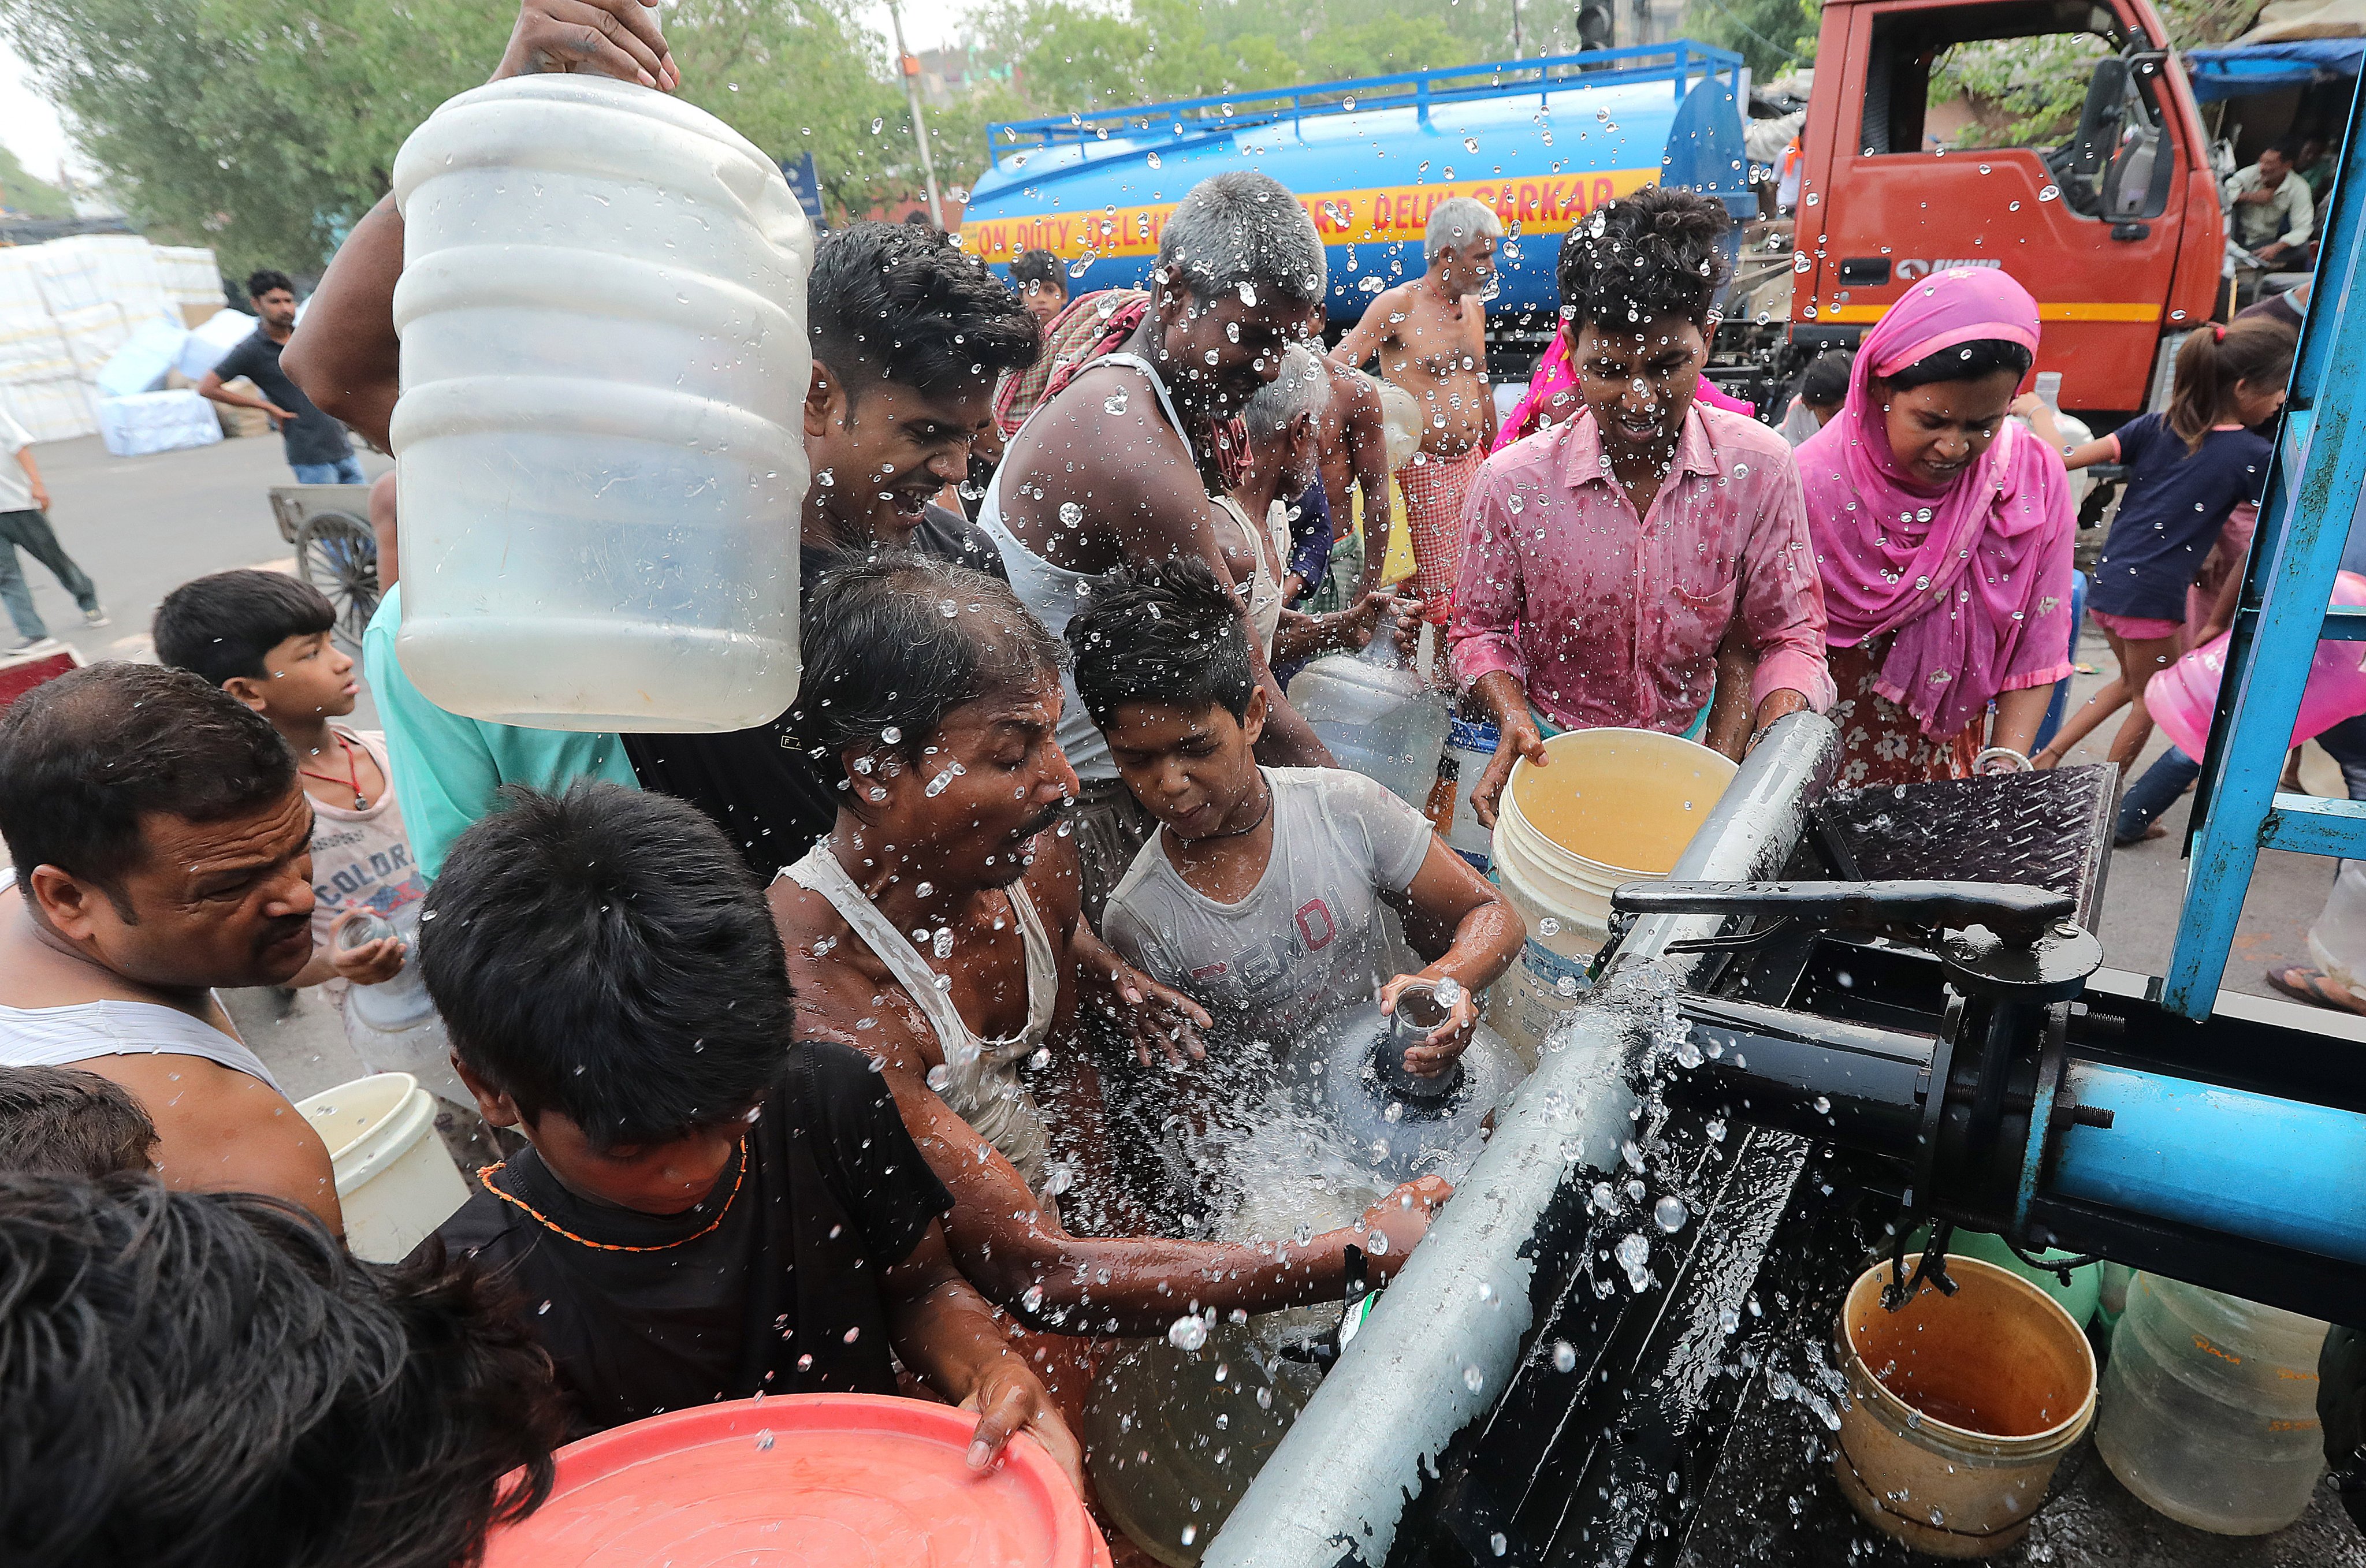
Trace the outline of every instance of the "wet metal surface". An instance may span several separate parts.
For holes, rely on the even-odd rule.
[[[1816,816],[1854,864],[1842,874],[1870,880],[1921,879],[2021,884],[2045,887],[2079,899],[2080,922],[2091,927],[2102,897],[2104,855],[2110,840],[2111,769],[2067,766],[2057,771],[1836,792],[1819,807]]]
[[[1818,1417],[1796,1403],[1769,1403],[1762,1382],[1744,1406],[1729,1461],[1711,1483],[1677,1564],[1693,1568],[1925,1568],[1941,1561],[1910,1550],[1861,1522],[1831,1482],[1831,1434]],[[2064,1460],[2049,1501],[2022,1542],[1987,1562],[2007,1568],[2366,1568],[2366,1542],[2322,1481],[2300,1521],[2267,1538],[2222,1537],[2190,1529],[2156,1513],[2126,1492],[2086,1439]]]

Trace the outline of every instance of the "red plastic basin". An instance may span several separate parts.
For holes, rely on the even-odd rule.
[[[977,1475],[964,1462],[975,1416],[928,1402],[870,1395],[807,1394],[726,1403],[662,1416],[597,1434],[560,1451],[554,1496],[532,1517],[491,1538],[486,1568],[1110,1568],[1110,1551],[1064,1474],[1031,1437],[1015,1438],[996,1471]]]

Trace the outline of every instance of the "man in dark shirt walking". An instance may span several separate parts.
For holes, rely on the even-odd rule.
[[[270,417],[282,434],[286,456],[299,483],[362,485],[366,479],[344,426],[320,410],[281,367],[281,350],[293,333],[298,308],[292,281],[282,272],[264,268],[252,274],[246,287],[260,321],[254,333],[233,348],[202,379],[197,389],[204,397],[228,405],[257,409]],[[253,382],[259,396],[231,389],[224,383],[243,377]]]

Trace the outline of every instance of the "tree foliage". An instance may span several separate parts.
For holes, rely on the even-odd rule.
[[[500,57],[513,16],[505,6],[477,0],[0,0],[0,25],[32,67],[37,87],[61,107],[84,154],[103,171],[109,193],[157,238],[212,244],[228,272],[262,265],[316,272],[347,228],[389,189],[393,159],[406,135],[442,101],[483,81]],[[778,158],[813,150],[828,195],[843,207],[867,209],[870,187],[910,154],[900,95],[885,82],[884,51],[853,21],[850,0],[682,0],[664,12],[669,39],[684,73],[683,97],[722,117]]]
[[[11,152],[0,145],[0,209],[34,218],[69,218],[73,216],[72,202],[66,193],[29,175]]]
[[[1988,145],[2047,145],[2065,140],[2077,127],[2096,58],[2109,51],[2108,42],[2095,34],[2058,34],[1960,45],[1947,51],[1931,73],[1931,99],[1934,103],[1961,95],[1969,98],[1980,119],[1981,141]],[[2257,6],[2221,0],[2161,0],[2158,8],[2171,48],[2180,50],[2222,43],[2248,26]]]

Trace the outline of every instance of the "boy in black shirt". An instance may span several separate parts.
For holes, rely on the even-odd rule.
[[[533,1146],[482,1174],[485,1186],[439,1233],[448,1247],[477,1255],[516,1280],[582,1429],[599,1429],[668,1410],[768,1393],[897,1391],[890,1352],[942,1394],[982,1412],[970,1461],[984,1468],[1015,1430],[1030,1429],[1075,1476],[1079,1450],[986,1306],[952,1263],[938,1218],[952,1204],[908,1137],[884,1082],[859,1052],[792,1041],[793,1007],[781,945],[760,890],[718,829],[685,803],[595,782],[554,799],[512,786],[509,804],[460,837],[428,897],[420,946],[422,973],[455,1043],[455,1064],[490,1123],[517,1127]]]

